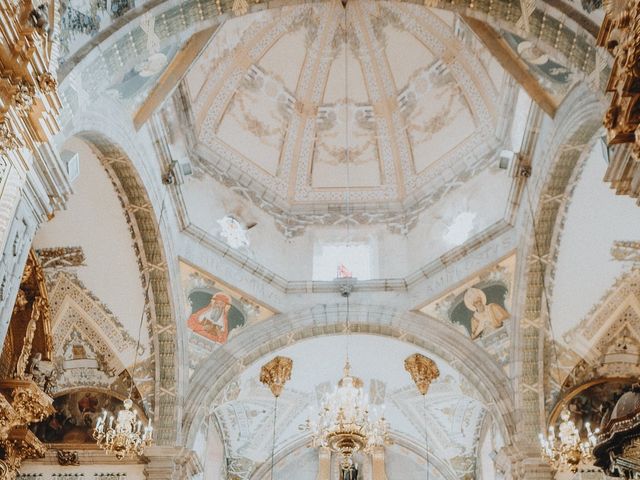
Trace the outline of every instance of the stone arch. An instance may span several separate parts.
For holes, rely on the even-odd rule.
[[[564,217],[572,191],[572,182],[581,164],[590,151],[600,128],[603,108],[594,94],[589,92],[584,85],[579,85],[570,92],[558,112],[554,124],[559,126],[552,137],[547,151],[533,158],[535,176],[528,180],[532,199],[531,211],[523,214],[528,245],[522,250],[522,263],[526,265],[522,274],[523,287],[520,294],[521,314],[517,320],[516,330],[519,334],[515,351],[519,385],[517,402],[521,411],[520,436],[526,442],[537,445],[537,437],[546,422],[546,411],[545,402],[552,390],[549,367],[548,318],[545,303],[545,286],[547,291],[555,266],[555,257],[558,240],[564,224]],[[536,159],[544,163],[537,170]]]
[[[401,312],[384,306],[368,305],[351,305],[352,333],[378,335],[397,339],[434,353],[460,372],[477,390],[499,426],[506,443],[515,442],[516,425],[514,416],[513,393],[508,377],[496,363],[480,346],[465,338],[451,325],[414,313]],[[187,445],[191,445],[198,427],[196,419],[207,415],[204,409],[213,404],[226,385],[243,372],[247,366],[290,344],[317,336],[344,333],[344,304],[324,304],[304,311],[277,315],[256,325],[250,330],[245,330],[217,349],[198,369],[191,380],[192,387],[185,400],[185,415],[183,425]]]
[[[147,291],[148,304],[147,319],[154,359],[155,397],[155,442],[159,445],[173,445],[179,436],[178,399],[181,384],[178,363],[181,348],[180,335],[175,326],[175,316],[171,285],[172,265],[166,261],[170,257],[171,240],[166,228],[166,221],[159,224],[161,212],[166,219],[168,212],[162,213],[163,208],[157,200],[160,194],[149,187],[148,175],[142,157],[134,146],[130,132],[113,119],[91,112],[87,112],[75,118],[74,123],[66,132],[66,138],[76,137],[88,144],[103,165],[120,200],[130,230],[139,267],[143,291]]]

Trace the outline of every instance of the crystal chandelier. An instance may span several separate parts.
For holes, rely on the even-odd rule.
[[[142,455],[145,447],[151,444],[153,428],[150,420],[145,427],[138,417],[136,412],[132,410],[133,402],[128,398],[123,402],[124,408],[117,413],[117,417],[110,415],[104,410],[102,416],[98,418],[93,434],[93,438],[97,441],[98,446],[102,448],[106,451],[114,454],[116,458],[120,460],[127,456]]]
[[[370,407],[367,396],[363,390],[363,383],[361,379],[351,375],[349,362],[347,361],[344,368],[344,375],[332,392],[324,396],[318,414],[317,421],[308,420],[301,426],[302,430],[311,432],[311,447],[325,447],[340,455],[342,470],[348,470],[353,464],[353,454],[358,451],[368,453],[375,447],[389,443],[388,424],[382,413],[383,408],[378,411]]]
[[[546,437],[542,434],[539,435],[542,452],[543,457],[549,462],[555,471],[567,471],[576,472],[580,464],[588,464],[593,461],[592,450],[597,442],[597,436],[599,433],[599,429],[592,430],[589,423],[585,423],[586,439],[581,438],[580,432],[571,418],[569,410],[565,407],[560,413],[561,421],[559,425],[557,435],[554,427],[550,425],[548,434]]]

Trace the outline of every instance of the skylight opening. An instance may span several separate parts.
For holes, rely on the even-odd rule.
[[[372,245],[368,242],[333,242],[319,241],[314,249],[313,268],[313,280],[322,281],[329,281],[339,278],[352,277],[361,280],[367,280],[372,278],[372,268],[373,258]]]

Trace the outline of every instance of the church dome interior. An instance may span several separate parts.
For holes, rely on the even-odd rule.
[[[640,403],[640,115],[640,0],[431,0],[420,2],[401,0],[0,0],[0,480],[598,480],[640,478]]]

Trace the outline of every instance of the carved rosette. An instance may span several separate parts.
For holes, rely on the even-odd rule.
[[[427,357],[418,353],[415,353],[405,359],[404,365],[407,372],[409,372],[421,395],[426,395],[427,392],[432,381],[439,377],[440,373],[438,368],[434,361]]]
[[[260,382],[268,386],[275,397],[279,397],[281,394],[285,384],[291,377],[293,361],[289,357],[277,356],[261,367]]]

